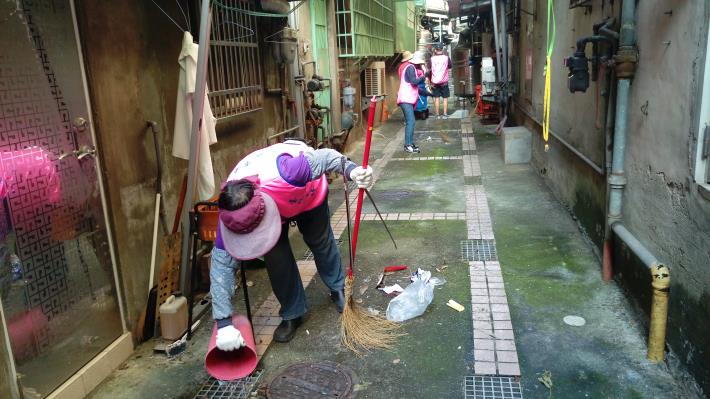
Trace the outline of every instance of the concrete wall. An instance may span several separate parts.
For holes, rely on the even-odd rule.
[[[696,147],[699,96],[710,9],[707,2],[676,1],[638,2],[637,18],[639,61],[631,92],[626,170],[628,185],[625,193],[623,222],[660,260],[668,263],[671,268],[672,281],[668,336],[670,346],[688,366],[706,392],[710,389],[710,341],[704,327],[710,316],[710,228],[710,202],[700,197],[691,176]],[[603,11],[595,1],[591,13],[578,9],[569,10],[566,3],[556,4],[557,40],[553,62],[551,129],[598,165],[604,166],[604,131],[595,127],[594,82],[586,94],[570,94],[566,87],[566,72],[561,59],[571,55],[574,39],[591,33],[592,24],[610,15],[619,17],[620,2],[615,2],[613,11],[607,3]],[[547,178],[549,185],[562,201],[568,204],[596,245],[600,246],[603,238],[605,190],[605,179],[555,139],[551,139],[551,150],[544,153],[541,138],[537,135],[534,147],[534,164]],[[536,18],[523,16],[520,38],[520,72],[525,71],[525,53],[530,45],[533,55],[532,82],[521,81],[521,94],[517,96],[518,103],[532,118],[520,110],[516,111],[516,119],[531,126],[537,124],[531,119],[542,119],[543,77],[546,17],[544,1],[536,0]],[[619,279],[638,303],[644,317],[650,307],[650,274],[621,243],[616,242],[614,254],[614,267]],[[533,83],[529,102],[525,97],[526,83]]]
[[[522,12],[519,36],[511,38],[511,48],[519,50],[517,65],[511,65],[511,70],[517,71],[519,95],[515,97],[514,119],[538,134],[533,143],[533,165],[544,176],[559,199],[576,214],[581,225],[599,250],[603,244],[606,189],[604,176],[599,173],[605,166],[605,145],[603,121],[606,102],[602,96],[595,96],[596,84],[602,92],[606,87],[605,81],[593,82],[585,94],[571,94],[567,88],[567,70],[564,66],[564,59],[572,54],[578,37],[592,35],[592,24],[612,15],[620,8],[617,1],[613,10],[608,4],[603,10],[596,6],[589,14],[580,9],[568,10],[568,3],[556,5],[557,39],[551,61],[552,65],[551,104],[549,150],[545,153],[541,125],[543,108],[546,52],[546,2],[531,0],[523,3],[523,8],[530,9],[534,16]],[[532,55],[532,70],[528,72],[530,79],[526,79],[526,55]],[[576,155],[574,151],[584,155],[586,161]]]
[[[150,2],[133,0],[118,2],[80,1],[77,6],[80,29],[85,55],[99,151],[104,170],[121,279],[127,305],[128,321],[131,329],[145,305],[149,271],[155,192],[156,165],[152,139],[145,127],[147,119],[156,121],[163,136],[162,155],[164,162],[163,192],[165,196],[168,220],[172,224],[181,182],[188,162],[171,157],[171,152],[178,74],[178,59],[183,33]],[[216,181],[222,181],[237,161],[250,151],[265,146],[267,128],[280,129],[280,96],[264,96],[263,109],[218,124],[218,143],[211,147]],[[268,54],[261,54],[265,89],[274,81],[275,70],[269,66]],[[161,2],[161,6],[173,16],[181,15],[174,2]],[[259,26],[261,38],[269,33],[270,26]],[[193,21],[193,29],[197,30],[198,21]]]

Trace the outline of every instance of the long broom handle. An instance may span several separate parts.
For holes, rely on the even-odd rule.
[[[370,105],[368,115],[368,122],[364,152],[362,166],[365,170],[368,165],[369,156],[371,144],[373,127],[376,107],[377,98],[373,95]],[[352,240],[352,248],[351,248],[353,263],[355,258],[359,228],[365,189],[361,188],[358,191],[355,217]],[[351,264],[348,271],[348,277],[352,278],[353,269],[353,265]]]

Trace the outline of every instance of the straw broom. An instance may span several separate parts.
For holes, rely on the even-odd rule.
[[[348,238],[351,242],[349,250],[350,260],[345,286],[345,293],[346,303],[341,316],[341,340],[343,345],[357,354],[374,349],[384,349],[391,348],[404,333],[399,332],[400,325],[390,321],[380,316],[373,315],[354,302],[352,295],[354,282],[353,269],[365,189],[359,188],[358,193],[354,226],[351,237],[351,221],[349,196],[347,190],[347,181],[344,181],[345,199],[347,218]],[[366,138],[362,167],[367,169],[368,163],[377,97],[373,97],[370,105]]]

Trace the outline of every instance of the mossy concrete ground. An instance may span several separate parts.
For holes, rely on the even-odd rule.
[[[570,217],[529,165],[504,165],[501,161],[497,139],[477,125],[476,141],[486,190],[518,348],[525,398],[547,398],[550,392],[536,380],[545,369],[552,372],[554,398],[679,398],[694,397],[677,381],[681,371],[646,361],[645,331],[638,325],[623,293],[614,283],[601,283],[598,260]],[[422,316],[404,323],[403,330],[406,334],[391,351],[372,351],[359,358],[340,345],[338,316],[318,275],[306,290],[310,308],[304,324],[290,344],[272,343],[261,362],[265,382],[287,364],[307,360],[331,360],[349,367],[357,374],[357,398],[462,398],[463,376],[473,375],[473,345],[468,267],[460,258],[460,241],[466,239],[466,221],[439,220],[431,221],[388,221],[399,247],[396,251],[379,221],[367,221],[362,223],[355,272],[355,297],[363,307],[384,313],[389,299],[374,287],[383,266],[400,264],[427,269],[448,282],[435,290],[433,302]],[[212,325],[209,313],[184,354],[173,360],[152,353],[152,342],[141,346],[131,358],[90,396],[96,398],[192,398],[207,376],[202,363]],[[372,193],[384,212],[465,212],[461,161],[389,161]],[[401,133],[401,117],[397,114],[375,134],[373,155],[380,158],[387,143]],[[249,270],[250,292],[255,309],[271,291],[264,269]],[[417,121],[417,130],[458,129],[459,119],[437,120]],[[343,202],[342,182],[333,181],[329,201],[332,210]],[[300,260],[307,249],[295,227],[290,238],[296,258]],[[561,321],[565,315],[583,316],[588,323],[582,327],[570,327]],[[432,152],[450,148],[434,140],[420,143],[425,157],[428,143]],[[387,284],[408,285],[405,272],[387,278]],[[450,298],[466,306],[461,314],[444,305]],[[359,142],[349,156],[359,164],[363,145]],[[240,291],[234,299],[237,312],[244,312]],[[394,157],[407,156],[398,147]],[[341,256],[348,258],[345,244]],[[398,190],[409,194],[397,197]]]
[[[640,325],[628,300],[616,284],[602,282],[599,261],[592,250],[592,245],[580,232],[574,220],[552,195],[540,177],[527,165],[505,165],[501,159],[498,138],[479,126],[476,137],[483,179],[492,216],[494,231],[509,302],[523,378],[522,383],[526,397],[546,397],[548,390],[536,380],[546,369],[552,373],[554,398],[695,398],[693,391],[675,381],[684,379],[685,372],[646,360],[646,332]],[[562,320],[567,314],[585,317],[586,325],[579,327],[567,326]]]
[[[412,222],[392,221],[387,224],[400,247],[396,251],[379,222],[369,221],[362,224],[359,238],[355,272],[354,297],[362,307],[384,313],[390,298],[374,287],[384,266],[406,264],[412,269],[419,267],[432,271],[434,275],[446,279],[447,283],[435,289],[433,302],[422,316],[404,323],[402,329],[407,335],[401,338],[395,347],[386,351],[373,351],[360,357],[341,346],[338,315],[328,296],[329,292],[317,276],[307,289],[307,295],[310,306],[308,317],[294,339],[288,344],[272,343],[262,361],[267,380],[283,366],[302,360],[331,360],[349,367],[358,377],[358,398],[438,398],[461,397],[463,376],[472,373],[465,365],[470,364],[472,349],[472,326],[470,318],[470,302],[466,307],[468,312],[457,312],[445,305],[450,298],[466,305],[469,295],[468,268],[461,260],[457,242],[465,238],[465,221]],[[402,272],[387,277],[386,284],[398,283],[404,287],[408,286],[408,272]],[[440,273],[435,270],[444,266],[448,266]],[[343,251],[344,263],[348,252]]]

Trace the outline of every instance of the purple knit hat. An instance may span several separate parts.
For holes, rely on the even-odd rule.
[[[219,222],[220,233],[226,250],[233,257],[240,260],[248,260],[258,258],[264,255],[274,247],[281,234],[281,218],[275,201],[268,195],[263,193],[255,183],[256,189],[250,202],[240,209],[231,211],[220,209],[219,214],[220,224]]]

